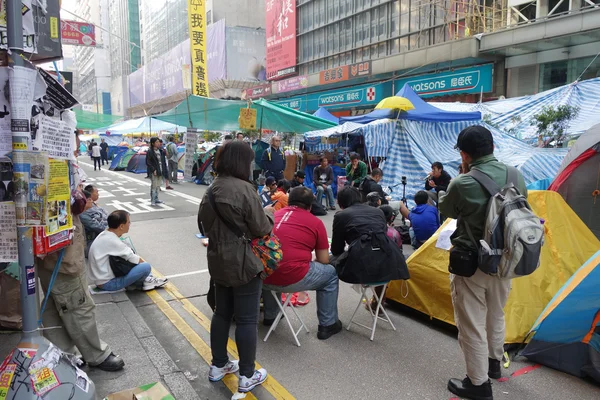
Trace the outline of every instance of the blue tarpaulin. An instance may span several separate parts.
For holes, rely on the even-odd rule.
[[[448,122],[474,120],[478,121],[482,119],[480,111],[456,112],[443,110],[429,104],[420,98],[408,84],[403,85],[405,86],[395,95],[408,99],[416,109],[400,113],[399,119],[403,119],[416,121],[439,122]]]
[[[326,109],[322,107],[320,107],[313,115],[326,120],[339,124],[339,118],[333,115]]]

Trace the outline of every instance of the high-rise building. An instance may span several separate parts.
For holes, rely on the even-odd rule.
[[[145,65],[162,55],[163,55],[188,38],[188,23],[187,6],[188,0],[168,0],[164,1],[148,0],[140,0],[140,26],[142,57],[142,64]]]
[[[267,75],[272,82],[271,98],[280,100],[282,104],[308,112],[325,107],[339,115],[359,114],[370,111],[381,99],[398,92],[406,82],[423,97],[446,101],[477,101],[481,99],[531,94],[575,81],[579,77],[596,76],[600,68],[600,57],[593,61],[600,45],[600,0],[569,2],[558,0],[492,0],[483,2],[478,0],[266,0]]]
[[[100,113],[104,112],[103,93],[110,92],[111,71],[107,62],[109,55],[108,50],[109,38],[107,33],[98,28],[107,26],[108,17],[107,0],[81,0],[73,12],[84,20],[93,23],[95,27],[96,46],[73,46],[74,76],[74,94],[85,109]]]

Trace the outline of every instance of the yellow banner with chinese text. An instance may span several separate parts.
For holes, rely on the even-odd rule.
[[[206,50],[206,42],[207,38],[206,31],[206,13],[205,0],[188,0],[188,20],[190,37],[192,68],[192,94],[209,98],[208,76]]]

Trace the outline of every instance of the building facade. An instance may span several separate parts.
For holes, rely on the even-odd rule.
[[[168,0],[164,1],[148,0],[140,0],[139,15],[142,53],[141,64],[146,65],[160,56],[165,54],[189,37],[188,31],[187,6],[188,0]]]
[[[276,13],[267,14],[267,27],[271,23],[277,32],[290,15],[288,6],[295,3],[296,37],[296,64],[285,70],[298,76],[275,78],[271,83],[270,98],[302,111],[313,112],[319,107],[325,107],[339,116],[361,114],[372,110],[378,101],[397,92],[406,82],[421,96],[438,101],[462,101],[473,102],[505,96],[517,96],[535,93],[582,79],[598,76],[600,57],[590,64],[600,50],[600,0],[563,1],[557,0],[406,0],[269,0]]]

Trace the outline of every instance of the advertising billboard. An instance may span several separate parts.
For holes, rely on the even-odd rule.
[[[227,74],[227,79],[232,80],[258,82],[262,82],[266,81],[266,61],[265,32],[263,29],[259,29],[244,27],[227,27],[226,32]]]
[[[371,73],[371,61],[367,61],[356,64],[342,66],[325,70],[320,72],[320,84],[325,84],[344,81],[364,76],[369,76]]]
[[[308,77],[305,75],[301,75],[277,82],[278,92],[280,93],[297,90],[304,89],[308,87]]]
[[[61,20],[61,35],[63,44],[85,46],[96,46],[95,32],[95,28],[94,24],[74,21],[70,20]]]
[[[276,80],[292,74],[296,72],[296,48],[297,44],[296,37],[297,22],[296,15],[296,0],[266,0],[266,44],[267,60],[266,64],[267,76],[268,80]]]

